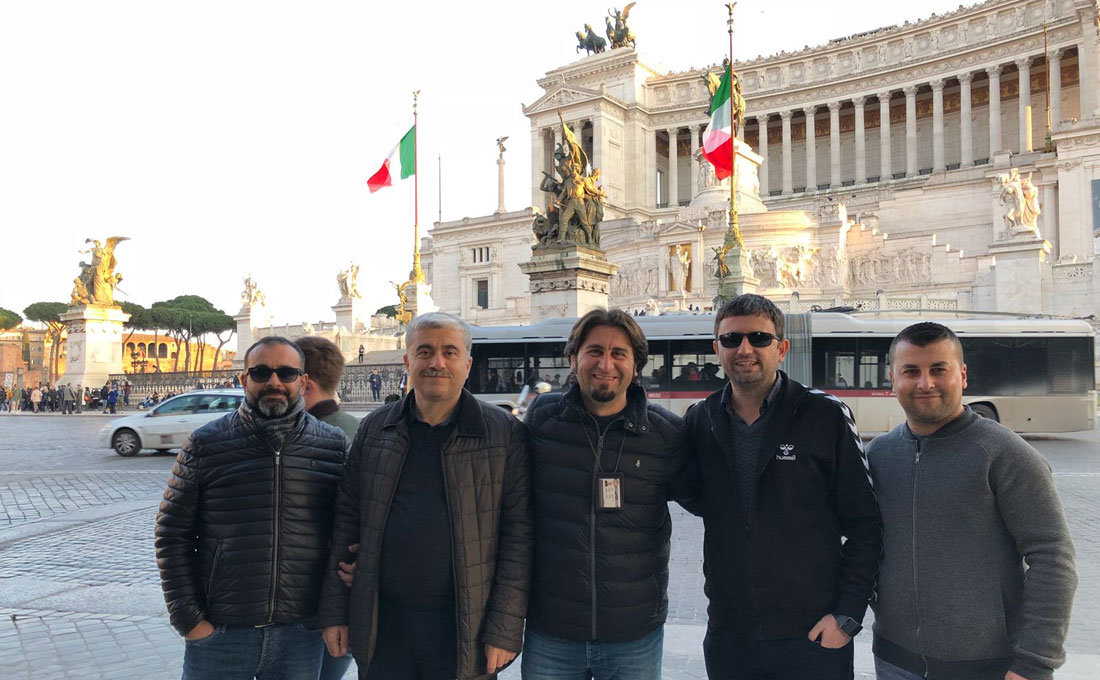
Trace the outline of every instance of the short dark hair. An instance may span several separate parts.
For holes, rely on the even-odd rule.
[[[784,336],[784,316],[780,309],[772,302],[766,298],[755,294],[741,294],[724,303],[718,310],[715,316],[714,327],[714,333],[717,338],[720,323],[726,318],[744,316],[762,316],[772,321],[774,325],[776,334],[782,340]]]
[[[305,357],[304,368],[311,381],[315,382],[326,393],[334,393],[345,370],[345,359],[342,353],[335,343],[321,336],[304,336],[294,341]]]
[[[598,308],[590,311],[580,318],[574,325],[570,333],[565,350],[565,356],[571,358],[576,356],[591,330],[598,326],[607,326],[622,330],[627,336],[633,351],[636,377],[639,376],[648,359],[648,342],[641,328],[631,315],[623,310],[617,309],[609,310]]]
[[[963,360],[963,351],[961,342],[955,333],[949,328],[941,324],[932,322],[920,322],[904,328],[892,341],[889,350],[889,363],[893,364],[896,346],[903,341],[918,347],[925,347],[931,344],[942,341],[950,341],[955,345],[961,364]]]
[[[248,359],[252,351],[259,346],[266,346],[285,345],[293,348],[299,356],[302,369],[305,365],[305,356],[301,349],[293,342],[285,337],[277,336],[265,336],[253,343],[247,350],[244,356],[244,365],[248,369]]]

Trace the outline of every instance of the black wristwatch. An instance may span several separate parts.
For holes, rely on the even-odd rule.
[[[832,614],[842,632],[849,636],[854,638],[862,629],[862,625],[854,619],[848,616],[841,614]]]

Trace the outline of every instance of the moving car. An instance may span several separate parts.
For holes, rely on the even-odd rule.
[[[118,455],[127,457],[135,455],[144,448],[150,448],[162,452],[182,446],[194,430],[237,409],[244,397],[243,388],[220,388],[211,390],[196,391],[169,398],[150,410],[112,420],[100,431],[100,445],[105,448],[113,448]]]

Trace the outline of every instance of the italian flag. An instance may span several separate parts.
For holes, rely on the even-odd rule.
[[[416,173],[415,160],[416,130],[415,125],[401,138],[399,143],[393,148],[379,170],[370,177],[367,182],[370,192],[373,193],[384,187],[391,186],[394,178],[405,179]]]
[[[731,83],[731,70],[728,66],[713,97],[710,109],[710,121],[704,133],[702,153],[708,162],[712,164],[716,177],[720,180],[730,176],[732,172],[733,155]]]

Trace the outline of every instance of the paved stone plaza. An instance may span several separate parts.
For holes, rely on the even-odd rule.
[[[108,418],[100,415],[73,416],[0,414],[0,676],[6,680],[58,678],[179,678],[183,644],[168,623],[159,587],[153,548],[154,516],[173,457],[148,453],[128,460],[95,446],[95,434]],[[1031,442],[1050,459],[1076,543],[1080,581],[1068,643],[1069,661],[1057,678],[1081,680],[1100,676],[1100,517],[1100,432],[1032,438]],[[670,680],[706,677],[700,650],[707,617],[701,570],[702,527],[699,521],[674,508],[670,616],[665,639],[664,677]],[[869,634],[857,637],[857,678],[873,678]],[[519,677],[518,668],[502,675],[511,680]]]

